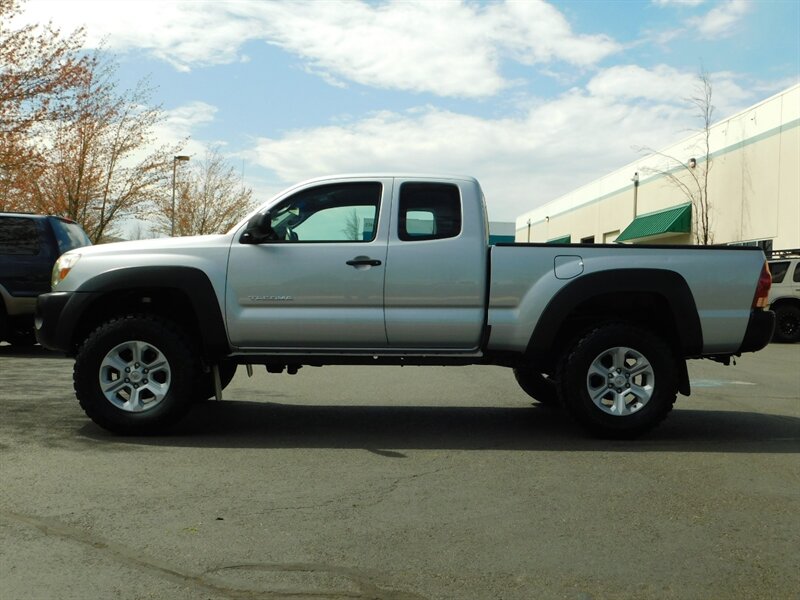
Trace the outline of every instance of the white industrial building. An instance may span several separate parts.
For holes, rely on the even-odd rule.
[[[709,130],[709,159],[706,163],[705,134],[701,132],[637,161],[520,216],[516,220],[515,242],[586,243],[610,243],[616,241],[630,243],[697,244],[703,216],[696,199],[680,189],[682,184],[696,193],[697,183],[703,183],[708,164],[707,188],[710,243],[760,245],[767,251],[800,247],[800,85],[796,85],[774,96],[712,126]]]

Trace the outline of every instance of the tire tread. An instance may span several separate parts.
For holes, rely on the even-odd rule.
[[[598,325],[586,331],[565,354],[558,366],[557,384],[560,398],[569,415],[596,437],[619,439],[629,439],[637,437],[649,431],[662,422],[673,408],[677,398],[678,367],[670,347],[659,337],[650,331],[623,321],[610,321]],[[598,337],[616,329],[615,335],[626,338],[645,340],[645,344],[653,345],[657,352],[668,359],[667,364],[670,371],[666,373],[668,383],[672,381],[672,392],[657,388],[656,392],[667,396],[649,410],[647,419],[638,418],[634,421],[623,421],[634,416],[611,418],[620,420],[616,422],[609,419],[597,409],[592,410],[580,397],[583,381],[576,385],[570,378],[574,375],[569,372],[572,366],[583,360],[583,355]],[[656,379],[663,379],[666,374],[660,373]],[[653,357],[647,357],[652,364]]]
[[[95,353],[102,352],[105,336],[118,334],[118,330],[128,324],[143,323],[145,328],[153,327],[172,338],[168,343],[175,343],[178,351],[184,355],[178,358],[171,367],[176,374],[178,369],[184,369],[189,378],[186,387],[190,391],[194,374],[198,372],[198,359],[184,332],[173,322],[159,316],[148,313],[130,313],[109,319],[94,329],[79,346],[73,371],[73,387],[80,406],[88,417],[98,425],[112,432],[124,435],[148,435],[161,433],[176,423],[188,411],[190,398],[185,391],[170,389],[164,403],[173,393],[177,395],[168,404],[165,410],[159,411],[154,419],[152,415],[123,418],[114,418],[114,412],[108,410],[104,403],[109,402],[104,398],[97,398],[96,384],[97,372],[89,365],[96,360]]]

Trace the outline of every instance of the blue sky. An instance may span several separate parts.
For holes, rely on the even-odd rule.
[[[243,174],[260,202],[298,180],[340,172],[388,171],[467,174],[479,177],[485,190],[491,219],[506,221],[636,159],[640,147],[662,147],[677,141],[701,124],[688,103],[701,65],[711,75],[716,118],[724,118],[797,83],[800,78],[800,1],[672,0],[601,2],[481,2],[411,1],[403,2],[263,1],[29,0],[21,20],[37,23],[51,22],[65,30],[86,26],[88,48],[103,40],[120,64],[119,77],[125,87],[149,75],[167,115],[157,134],[165,142],[190,137],[184,152],[201,158],[208,146],[219,146]]]

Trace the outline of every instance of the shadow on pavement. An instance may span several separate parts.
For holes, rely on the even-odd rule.
[[[56,358],[65,359],[64,354],[48,350],[38,344],[33,346],[14,346],[6,344],[0,344],[0,357],[27,358]]]
[[[600,440],[589,437],[562,412],[538,406],[514,408],[353,406],[312,406],[234,401],[216,402],[210,401],[197,406],[167,437],[120,437],[111,435],[91,423],[81,427],[80,433],[91,440],[150,446],[228,448],[293,448],[366,449],[385,456],[402,457],[402,453],[385,450],[440,449],[474,450],[655,452],[662,451],[697,452],[800,453],[800,418],[748,412],[694,410],[674,410],[664,423],[649,434],[633,441]]]

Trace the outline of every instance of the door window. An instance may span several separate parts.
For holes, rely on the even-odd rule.
[[[375,239],[382,188],[382,184],[375,182],[355,182],[320,186],[299,192],[281,203],[271,211],[271,225],[277,239],[290,243],[317,242],[369,242]]]

